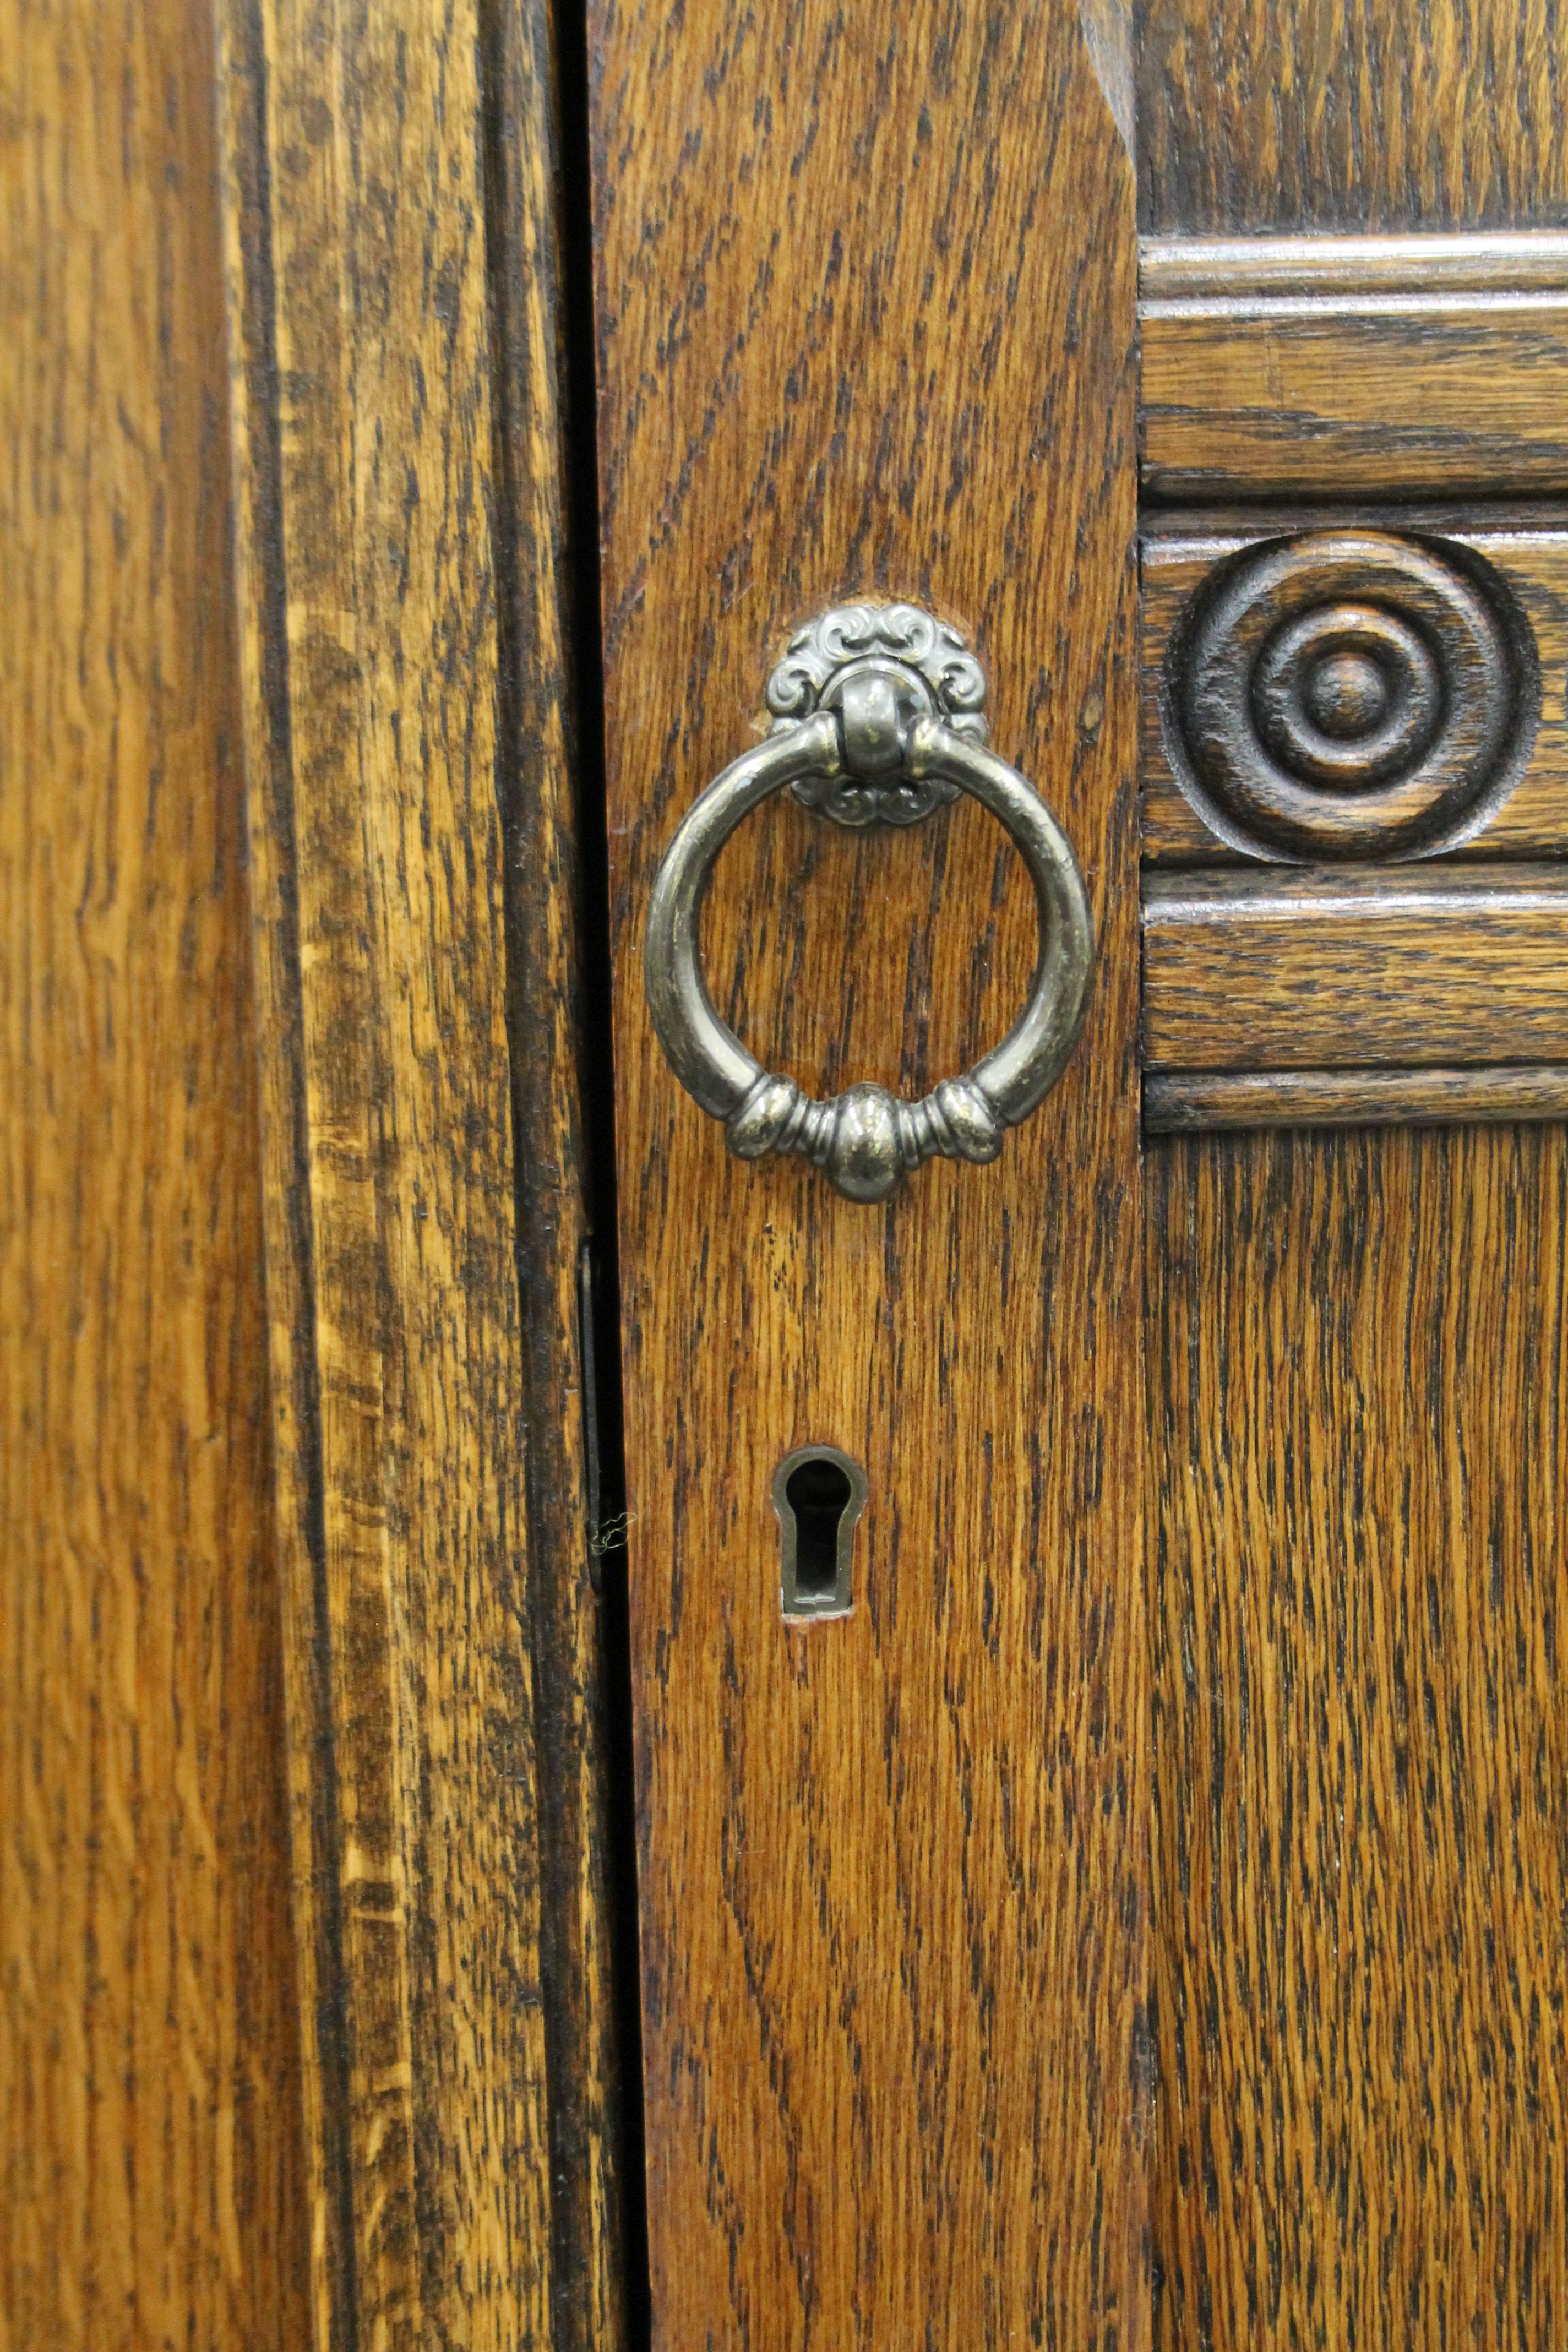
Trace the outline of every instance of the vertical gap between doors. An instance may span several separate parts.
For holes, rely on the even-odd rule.
[[[555,240],[541,237],[538,263],[553,278],[531,316],[554,320],[562,475],[561,555],[568,755],[572,777],[575,874],[557,886],[574,890],[577,960],[573,978],[581,1127],[575,1173],[586,1215],[585,1265],[570,1268],[581,1310],[576,1325],[593,1522],[574,1551],[560,1541],[563,1515],[531,1492],[551,1431],[529,1444],[531,1577],[588,1579],[597,1597],[602,1675],[600,1696],[613,2021],[619,2085],[617,2173],[625,2352],[646,2352],[651,2338],[643,2140],[633,1737],[621,1396],[611,976],[600,604],[587,23],[585,0],[479,0],[484,81],[485,184],[497,423],[495,552],[500,651],[501,803],[507,837],[509,1007],[517,1165],[520,1298],[524,1348],[560,1343],[552,1312],[531,1331],[531,1292],[558,1297],[563,1227],[532,1183],[526,1057],[529,956],[515,863],[529,836],[519,766],[528,622],[536,585],[521,575],[518,490],[511,455],[519,444],[522,318],[515,107],[530,75],[549,74],[555,142]],[[555,1940],[548,1916],[541,1927],[551,2124],[555,2352],[587,2345],[580,2204],[584,2196],[583,2118],[576,2116]],[[551,1806],[559,1697],[546,1685],[562,1669],[536,1609],[534,1636],[543,1911],[566,1858],[552,1859]],[[543,1401],[545,1381],[525,1365],[526,1395]],[[535,1528],[547,1545],[555,1529],[554,1557],[540,1558]]]
[[[626,1523],[614,1074],[612,965],[599,552],[595,300],[586,0],[561,0],[557,20],[561,96],[563,214],[562,270],[569,576],[578,694],[578,801],[584,906],[582,940],[586,1148],[590,1209],[598,1479],[597,1528],[605,1682],[611,1892],[615,1923],[614,1973],[621,2070],[626,2337],[629,2352],[646,2352],[652,2339],[643,2124],[633,1707],[626,1543],[608,1540],[608,1531]]]

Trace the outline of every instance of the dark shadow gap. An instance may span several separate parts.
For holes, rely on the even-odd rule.
[[[625,1521],[625,1484],[614,1066],[613,992],[596,432],[596,367],[590,121],[590,48],[585,0],[559,0],[564,399],[573,639],[578,682],[579,756],[576,769],[584,917],[582,929],[584,1083],[594,1282],[600,1531]],[[624,1540],[600,1553],[617,2037],[623,2080],[623,2180],[627,2343],[631,2352],[646,2352],[652,2340],[643,2112],[633,1699],[626,1547]]]
[[[518,1271],[522,1342],[542,1892],[542,1964],[551,2138],[554,2352],[602,2343],[586,2310],[589,2130],[582,2096],[581,2056],[600,2021],[585,2018],[574,1978],[574,1753],[570,1748],[568,1622],[586,1580],[595,1594],[602,1681],[593,1701],[598,1745],[618,2117],[614,2130],[626,2347],[642,2352],[651,2340],[642,2123],[634,1772],[620,1377],[610,949],[599,597],[587,22],[579,0],[479,0],[497,480],[494,553],[500,644],[499,777],[506,849],[508,1002],[518,1208]],[[542,824],[528,786],[542,752],[540,719],[552,690],[531,658],[558,625],[563,643],[559,693],[573,803],[558,830],[573,836],[557,871],[540,856]],[[525,415],[531,319],[554,334],[542,365],[554,375],[561,457],[560,506],[550,547],[531,544],[522,520],[539,525],[538,484],[524,478],[533,419]],[[537,1017],[541,991],[566,991],[579,1123],[564,1139],[552,1127],[549,1025]],[[525,297],[524,136],[553,149],[554,222],[542,226],[532,262],[547,282]],[[563,1440],[561,1296],[568,1279],[582,1309],[572,1324],[581,1357],[586,1461],[574,1461]],[[568,891],[577,954],[568,974],[544,965],[547,901]],[[539,622],[554,581],[559,602],[543,637]],[[577,1265],[575,1205],[591,1236]]]

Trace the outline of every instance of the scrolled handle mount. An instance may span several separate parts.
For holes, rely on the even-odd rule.
[[[824,1171],[842,1194],[864,1202],[885,1200],[921,1162],[936,1155],[982,1163],[997,1158],[1005,1133],[1036,1109],[1065,1066],[1082,1024],[1093,961],[1092,920],[1072,847],[1034,787],[988,748],[983,672],[956,631],[908,604],[830,610],[796,635],[767,686],[773,734],[726,768],[691,806],[668,847],[654,883],[645,943],[645,989],[655,1026],[673,1071],[702,1108],[723,1120],[731,1150],[745,1160],[794,1151]],[[965,791],[991,810],[1016,845],[1035,885],[1041,931],[1040,955],[1028,1001],[1013,1030],[963,1075],[943,1080],[914,1104],[863,1082],[826,1101],[810,1097],[793,1079],[766,1072],[715,1013],[700,966],[700,906],[721,848],[750,812],[784,788],[832,821],[855,828],[916,824]]]

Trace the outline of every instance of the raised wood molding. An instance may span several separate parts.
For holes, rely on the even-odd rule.
[[[1141,254],[1141,435],[1143,486],[1156,499],[1414,493],[1560,492],[1568,488],[1568,435],[1559,389],[1568,364],[1568,236],[1531,236],[1145,240]]]
[[[1537,1122],[1568,1122],[1568,1062],[1559,1066],[1500,1066],[1489,1068],[1375,1068],[1225,1072],[1152,1070],[1144,1076],[1143,1125],[1150,1135],[1230,1129]]]
[[[1204,304],[1226,316],[1237,308],[1317,297],[1425,308],[1460,294],[1568,293],[1568,232],[1538,230],[1378,236],[1335,234],[1213,237],[1193,236],[1145,236],[1140,243],[1140,308],[1144,316],[1168,303]]]
[[[1144,877],[1142,1034],[1146,1068],[1194,1071],[1568,1061],[1568,866],[1447,866],[1299,869],[1279,866]]]
[[[1472,557],[1503,590],[1512,625],[1524,638],[1510,719],[1520,757],[1497,772],[1505,789],[1482,794],[1460,828],[1463,854],[1516,860],[1568,849],[1568,519],[1560,509],[1461,509],[1433,507],[1315,509],[1299,507],[1146,517],[1142,542],[1141,793],[1143,858],[1159,866],[1219,863],[1248,856],[1244,834],[1198,792],[1172,711],[1172,672],[1189,618],[1224,571],[1267,543],[1319,538],[1326,532],[1389,533],[1415,542],[1448,563]],[[1290,856],[1288,848],[1255,838],[1251,855]],[[1436,845],[1416,840],[1412,848],[1424,855]]]
[[[610,2195],[601,1870],[594,1796],[593,1648],[572,1276],[584,1219],[575,1163],[567,682],[563,663],[548,25],[489,29],[468,0],[436,16],[406,0],[341,16],[302,0],[228,0],[219,8],[245,735],[258,991],[274,1459],[285,1584],[285,1644],[318,2352],[441,2342],[489,2352],[609,2347],[620,2336],[620,2287]],[[547,1031],[510,1050],[508,1001]],[[530,1156],[521,1228],[513,1125]]]

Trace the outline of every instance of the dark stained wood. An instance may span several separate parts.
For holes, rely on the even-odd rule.
[[[665,2346],[895,2345],[1142,2342],[1146,2192],[1141,2130],[1144,1800],[1135,1136],[1131,645],[1133,180],[1070,5],[1005,5],[981,19],[819,7],[768,16],[705,0],[659,22],[607,4],[595,15],[603,532],[649,2211],[656,2343]],[[1079,849],[1100,925],[1100,972],[1086,1035],[1058,1090],[989,1168],[930,1165],[884,1213],[850,1204],[795,1163],[742,1166],[666,1069],[646,1016],[639,960],[647,893],[660,852],[700,788],[752,740],[768,669],[797,620],[857,593],[920,599],[972,634],[993,680],[993,741],[1041,785]],[[719,1003],[757,1052],[818,1091],[859,1076],[921,1088],[1013,1020],[1035,967],[1032,910],[994,827],[969,805],[911,835],[852,840],[782,804],[759,814],[725,852],[708,911],[706,956]],[[770,1481],[787,1450],[837,1444],[868,1474],[849,1617],[786,1625]]]
[[[1143,1128],[1150,1134],[1273,1128],[1414,1125],[1568,1120],[1568,1064],[1554,1066],[1500,1066],[1489,1068],[1383,1068],[1212,1072],[1151,1070],[1144,1076]]]
[[[1415,866],[1387,867],[1281,868],[1147,875],[1144,887],[1142,1030],[1146,1062],[1152,1067],[1228,1069],[1568,1060],[1568,868]]]
[[[1321,860],[1394,858],[1453,848],[1483,832],[1528,763],[1538,722],[1539,664],[1528,622],[1499,575],[1477,554],[1443,540],[1345,527],[1305,531],[1244,550],[1207,571],[1166,649],[1160,683],[1164,744],[1183,793],[1218,837],[1254,854]]]
[[[1563,28],[1558,0],[1383,0],[1352,6],[1344,0],[1143,0],[1137,45],[1140,224],[1147,232],[1216,234],[1279,228],[1350,232],[1568,226],[1568,88],[1562,70]]]
[[[1248,548],[1282,535],[1334,529],[1396,530],[1473,552],[1507,593],[1533,653],[1539,712],[1522,770],[1499,806],[1491,796],[1482,802],[1480,824],[1465,828],[1462,856],[1511,858],[1560,852],[1568,840],[1568,534],[1561,509],[1491,508],[1469,510],[1449,508],[1340,509],[1329,515],[1302,507],[1165,516],[1146,527],[1142,550],[1143,642],[1141,776],[1143,856],[1152,864],[1224,863],[1241,854],[1215,833],[1184,789],[1165,718],[1168,652],[1194,602],[1222,566]]]
[[[568,257],[563,217],[562,79],[584,75],[581,54],[560,58],[554,0],[486,18],[486,165],[500,478],[495,541],[500,641],[499,791],[507,856],[509,1036],[512,1076],[526,1496],[531,1552],[542,1879],[541,1943],[550,2090],[553,2295],[550,2352],[613,2352],[626,2328],[623,2088],[616,2025],[627,1940],[613,1935],[604,1609],[591,1568],[591,1448],[581,1355],[578,1269],[591,1228],[585,1122],[582,834],[604,821],[581,791],[580,694],[572,642],[578,621],[567,510],[568,465],[592,466],[592,448],[571,449],[562,283],[574,264],[584,272],[576,298],[587,318],[586,256]]]
[[[1165,2347],[1356,2344],[1414,2352],[1443,2345],[1548,2352],[1568,2327],[1568,2241],[1563,2204],[1567,2123],[1568,1710],[1562,1706],[1568,1494],[1568,1141],[1560,1127],[1171,1142],[1148,1155],[1150,1371],[1154,1560],[1159,2104],[1154,2231],[1163,2286],[1155,2343]]]
[[[7,601],[0,645],[0,2342],[15,2352],[128,2352],[178,2344],[214,2352],[293,2352],[307,2340],[309,2240],[289,1889],[279,1604],[268,1465],[260,1184],[228,541],[221,247],[213,206],[212,25],[204,5],[37,7],[15,0],[1,12],[0,546]]]
[[[1141,446],[1144,488],[1156,498],[1560,491],[1568,484],[1568,436],[1557,392],[1568,357],[1568,237],[1488,238],[1328,239],[1146,241],[1142,252]]]
[[[604,2153],[605,2082],[590,1737],[592,1650],[570,1280],[577,1234],[569,891],[514,908],[521,997],[558,1024],[539,1052],[513,1065],[507,1034],[506,815],[548,861],[562,855],[569,804],[556,555],[560,529],[551,288],[537,252],[552,239],[548,93],[531,86],[542,26],[514,26],[490,62],[514,113],[485,125],[476,13],[392,6],[342,18],[301,0],[238,0],[222,11],[245,713],[262,1030],[262,1104],[277,1480],[284,1559],[297,1916],[306,2022],[318,2350],[409,2344],[503,2347],[613,2342],[618,2323]],[[559,1221],[526,1229],[527,1330],[521,1294],[513,1116],[531,1152],[522,1199],[552,1198]],[[487,303],[486,160],[494,203],[512,206],[499,310]],[[491,397],[495,351],[514,372],[499,417]],[[496,533],[515,534],[498,580]]]

